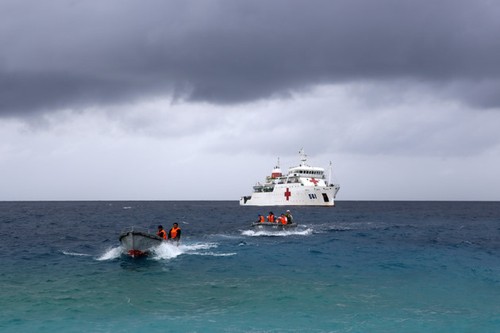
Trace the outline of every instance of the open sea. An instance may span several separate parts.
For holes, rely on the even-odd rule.
[[[285,212],[285,207],[240,207],[237,201],[131,201],[92,202],[0,202],[0,332],[366,332],[500,332],[500,202],[402,202],[338,201],[335,208],[289,207],[300,226],[295,231],[255,232],[248,225],[261,214]],[[148,258],[132,259],[122,254],[118,238],[121,231],[133,226],[155,231],[158,224],[169,228],[174,221],[180,224],[183,237],[179,246],[164,243]]]

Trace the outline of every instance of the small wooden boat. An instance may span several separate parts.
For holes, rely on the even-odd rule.
[[[119,240],[124,251],[125,252],[132,257],[138,257],[148,255],[153,248],[159,246],[164,240],[160,237],[154,234],[151,234],[146,232],[130,230],[124,232],[119,236]]]

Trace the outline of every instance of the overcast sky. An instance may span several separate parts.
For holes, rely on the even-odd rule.
[[[76,1],[0,0],[0,200],[236,200],[251,193],[252,185],[270,173],[278,157],[284,170],[299,163],[298,151],[303,147],[312,165],[326,167],[333,161],[333,180],[341,186],[336,200],[500,200],[500,2],[491,0],[332,0],[174,1],[136,0]]]

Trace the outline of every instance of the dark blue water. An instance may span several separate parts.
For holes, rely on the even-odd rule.
[[[239,207],[238,202],[0,202],[0,332],[500,332],[500,202],[338,202],[336,208],[292,207],[292,213],[301,225],[293,232],[254,232],[247,226],[261,213],[281,213],[282,208]],[[168,226],[177,221],[184,232],[180,247],[164,244],[147,259],[136,260],[122,255],[118,240],[119,232],[131,226],[154,229],[159,224]]]

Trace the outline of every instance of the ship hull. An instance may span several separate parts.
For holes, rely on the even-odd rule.
[[[262,222],[255,222],[251,224],[251,228],[262,230],[276,230],[280,231],[285,230],[292,229],[297,227],[297,223],[285,224],[280,223]]]
[[[335,205],[335,197],[339,189],[339,185],[327,186],[304,186],[300,184],[279,184],[274,187],[273,191],[269,192],[255,192],[249,196],[245,196],[240,199],[240,205],[243,206],[319,206],[330,207]]]

